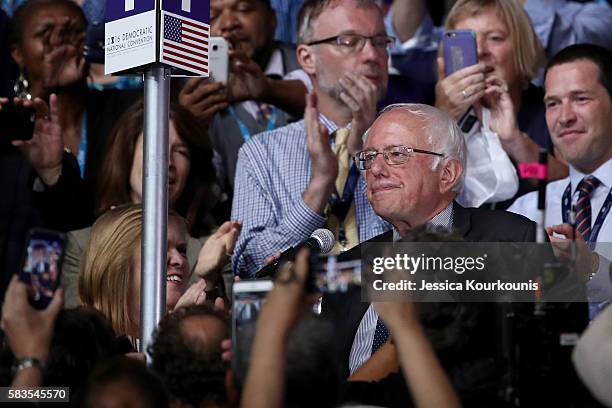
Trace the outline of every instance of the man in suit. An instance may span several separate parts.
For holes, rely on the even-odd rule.
[[[399,240],[414,228],[425,224],[453,230],[467,242],[526,242],[535,240],[536,224],[521,216],[505,212],[463,207],[454,201],[462,186],[465,163],[465,145],[463,136],[455,121],[447,114],[431,106],[416,104],[397,104],[384,109],[366,134],[365,149],[355,156],[356,166],[365,173],[368,199],[377,214],[393,225],[393,229],[369,240],[368,242],[390,242]],[[388,334],[371,304],[360,301],[358,291],[345,296],[327,296],[323,302],[323,313],[330,315],[336,324],[338,345],[345,369],[353,373],[387,340]],[[465,349],[455,350],[455,362],[449,363],[459,369],[454,374],[455,386],[458,378],[465,383],[462,397],[476,389],[484,384],[486,396],[479,394],[473,402],[486,404],[496,399],[496,384],[492,379],[498,369],[494,359],[496,345],[490,334],[482,337],[483,324],[467,334],[471,342]],[[490,328],[493,323],[493,306],[475,305],[481,315],[478,319]],[[356,256],[360,250],[359,246],[346,253],[346,257]],[[449,362],[442,359],[442,363],[448,367]]]

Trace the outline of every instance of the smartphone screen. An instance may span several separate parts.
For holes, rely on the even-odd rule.
[[[22,267],[18,278],[28,286],[28,294],[29,300],[33,307],[40,309],[46,308],[51,301],[58,284],[61,265],[63,258],[65,242],[65,234],[58,232],[49,230],[37,229],[29,230]]]
[[[447,30],[443,36],[443,43],[444,59],[445,77],[461,69],[478,63],[478,58],[476,42],[476,33],[471,30]]]
[[[238,281],[233,285],[232,326],[232,367],[240,388],[244,383],[250,358],[250,350],[254,338],[256,321],[268,292],[272,289],[273,285],[271,280]]]

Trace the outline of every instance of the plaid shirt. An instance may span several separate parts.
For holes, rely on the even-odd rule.
[[[282,251],[307,239],[315,229],[323,227],[328,220],[307,206],[302,197],[310,181],[310,158],[307,149],[306,133],[303,120],[281,128],[258,134],[242,146],[239,153],[235,183],[232,219],[243,221],[241,234],[238,239],[232,259],[234,273],[244,278],[252,278],[263,265],[266,257]],[[380,234],[389,229],[390,225],[376,215],[367,199],[365,181],[360,176],[355,193],[355,204],[359,236],[361,242]],[[331,134],[339,127],[321,114],[320,120]]]

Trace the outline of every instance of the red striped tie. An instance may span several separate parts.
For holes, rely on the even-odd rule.
[[[589,241],[591,230],[591,204],[590,199],[591,195],[601,182],[596,178],[592,176],[587,176],[578,185],[579,194],[575,209],[576,211],[576,216],[575,220],[576,229],[583,237],[585,241]]]

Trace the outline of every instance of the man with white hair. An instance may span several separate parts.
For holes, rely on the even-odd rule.
[[[415,227],[425,225],[452,230],[468,242],[527,242],[535,240],[536,224],[524,217],[502,211],[463,207],[454,201],[462,186],[466,155],[464,138],[454,119],[442,111],[428,105],[414,104],[396,104],[384,109],[367,133],[364,149],[356,154],[355,161],[366,180],[368,200],[377,214],[393,225],[392,229],[366,242],[392,242],[400,239]],[[348,300],[339,296],[327,296],[323,302],[323,313],[331,316],[338,329],[338,345],[344,359],[344,368],[353,373],[375,353],[388,339],[388,332],[369,303],[361,301],[357,292],[354,298]],[[482,363],[484,376],[495,376],[495,366],[490,363],[495,352],[493,342],[482,343],[488,337],[475,335],[470,341],[470,345],[457,358],[474,367]],[[355,256],[360,250],[360,245],[339,258]],[[460,377],[466,375],[463,368],[456,375]]]

